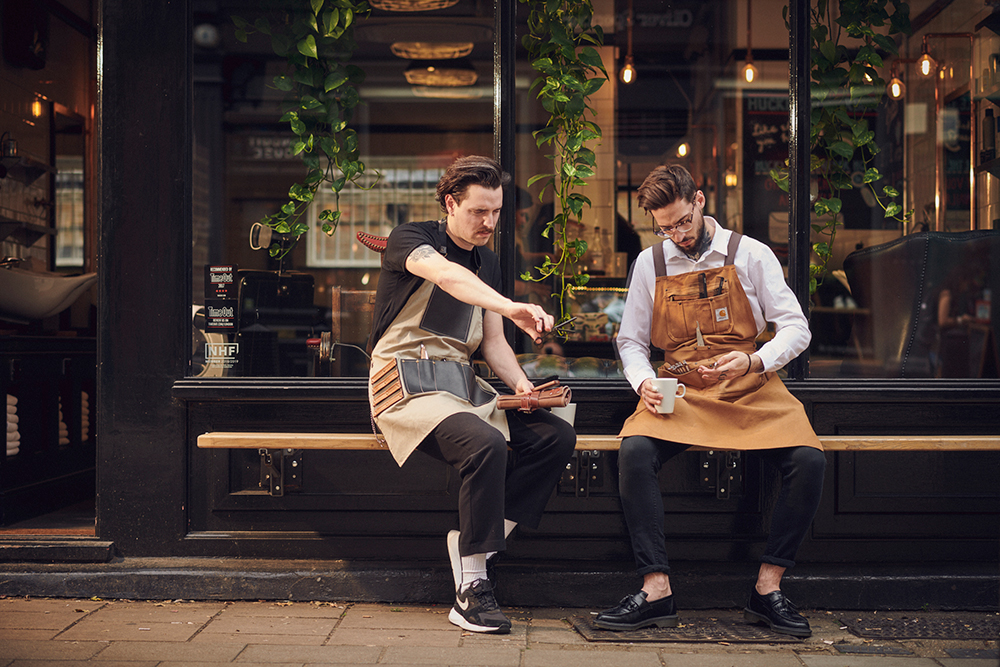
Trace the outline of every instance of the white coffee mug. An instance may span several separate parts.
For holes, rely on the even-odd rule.
[[[571,425],[573,425],[575,420],[576,407],[576,403],[570,403],[563,407],[554,407],[550,408],[552,414],[556,415],[566,421]]]
[[[653,388],[663,395],[662,401],[657,407],[657,412],[663,414],[668,414],[674,412],[675,399],[682,397],[686,394],[686,386],[678,382],[677,378],[654,378],[650,380]]]

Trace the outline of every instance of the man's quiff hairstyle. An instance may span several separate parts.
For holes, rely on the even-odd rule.
[[[658,210],[670,205],[679,199],[689,202],[693,201],[697,188],[691,175],[685,168],[679,165],[661,165],[652,171],[645,179],[638,189],[637,204],[648,212]]]
[[[459,205],[465,197],[470,186],[478,185],[491,190],[508,185],[511,179],[510,175],[502,170],[501,165],[491,158],[480,156],[466,156],[458,159],[450,165],[437,184],[436,193],[436,199],[443,211],[447,211],[445,200],[446,195],[451,195]]]

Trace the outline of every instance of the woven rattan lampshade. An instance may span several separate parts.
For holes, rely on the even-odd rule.
[[[427,11],[447,8],[455,5],[460,0],[369,0],[372,7],[388,11],[406,12]]]
[[[478,77],[475,69],[468,60],[464,59],[456,60],[432,60],[414,61],[407,68],[404,73],[407,82],[412,85],[450,87],[474,85]]]
[[[472,42],[393,42],[390,47],[393,54],[399,57],[414,60],[440,60],[461,58],[470,54],[475,46]]]

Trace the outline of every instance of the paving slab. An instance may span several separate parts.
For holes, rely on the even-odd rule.
[[[48,611],[22,610],[12,611],[0,607],[0,631],[5,637],[10,629],[62,630],[72,625],[85,617],[87,613],[70,610]]]
[[[48,612],[71,611],[84,613],[106,606],[106,601],[98,601],[79,599],[24,598],[0,598],[0,612],[18,611],[39,612],[50,611]]]
[[[95,642],[47,641],[43,642],[28,640],[10,640],[0,637],[0,656],[6,659],[83,660],[87,660],[108,647],[107,643]]]
[[[606,646],[589,650],[585,648],[547,649],[534,649],[525,652],[522,667],[661,667],[662,664],[657,650],[622,648],[607,651]]]
[[[312,636],[304,635],[274,634],[259,634],[235,632],[233,633],[200,633],[189,641],[193,644],[213,644],[218,642],[275,645],[283,645],[321,646],[327,643],[327,635],[316,635]]]
[[[144,620],[130,620],[127,616],[114,619],[86,618],[58,635],[58,639],[68,641],[99,641],[184,642],[191,638],[203,626],[190,622],[152,622]]]
[[[227,616],[244,616],[263,617],[267,616],[309,618],[339,619],[350,605],[322,602],[276,602],[260,601],[254,602],[238,601],[227,603],[223,613]]]
[[[186,602],[148,602],[116,601],[109,603],[92,613],[87,617],[105,620],[118,620],[125,618],[138,621],[161,622],[170,623],[179,621],[183,622],[204,623],[227,608],[225,602],[212,603]]]
[[[284,616],[268,616],[258,617],[246,615],[240,616],[231,616],[224,613],[208,622],[201,634],[223,634],[242,633],[251,634],[316,636],[327,637],[337,623],[337,619],[319,618],[308,618]]]
[[[494,647],[456,648],[416,647],[388,647],[378,664],[409,665],[435,665],[493,667],[518,667],[521,663],[522,650],[516,649],[506,649]]]
[[[456,628],[452,630],[435,630],[400,628],[396,629],[367,629],[339,628],[334,630],[326,644],[331,645],[386,646],[400,645],[404,646],[459,647],[462,642],[462,633]]]
[[[915,657],[875,656],[842,655],[836,656],[823,656],[811,655],[809,656],[801,656],[803,663],[808,667],[940,667],[940,663],[936,660],[931,658]]]
[[[80,661],[74,660],[67,661],[35,660],[14,660],[9,667],[156,667],[158,663],[155,661],[128,661],[124,662],[120,661],[108,662],[97,660]],[[214,667],[218,667],[218,663],[215,663]]]
[[[338,628],[370,629],[375,628],[447,629],[457,628],[447,620],[450,608],[412,607],[382,605],[352,605],[341,618]]]
[[[255,644],[246,646],[235,661],[241,667],[245,662],[254,663],[276,664],[292,662],[306,664],[312,663],[327,664],[350,664],[369,665],[377,662],[384,649],[380,647],[334,646],[279,646]]]
[[[189,642],[152,642],[116,641],[107,646],[99,655],[100,659],[106,661],[136,661],[147,660],[185,662],[189,661],[232,662],[247,646],[242,643],[229,643],[197,644]]]
[[[793,654],[781,655],[772,653],[767,655],[743,653],[722,655],[716,654],[674,654],[660,654],[665,667],[732,667],[736,666],[741,667],[801,667],[802,662]]]

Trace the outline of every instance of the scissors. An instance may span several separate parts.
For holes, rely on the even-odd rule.
[[[575,328],[570,325],[578,318],[575,316],[563,322],[554,326],[549,332],[547,332],[535,342],[538,344],[552,339],[557,336],[565,336]]]

